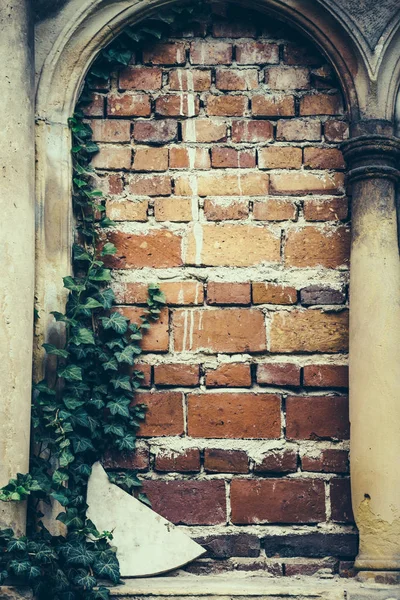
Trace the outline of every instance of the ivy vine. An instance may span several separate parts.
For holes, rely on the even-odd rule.
[[[12,529],[0,529],[0,585],[7,582],[31,586],[37,600],[106,600],[111,590],[102,582],[120,583],[119,565],[110,532],[100,532],[86,516],[86,492],[92,464],[101,458],[106,450],[134,451],[137,431],[145,417],[145,406],[132,403],[133,392],[139,387],[144,376],[135,366],[135,361],[141,353],[140,343],[145,332],[158,317],[166,299],[156,285],[149,285],[147,307],[139,325],[133,324],[113,307],[115,297],[111,286],[111,271],[107,266],[107,258],[117,253],[114,244],[102,242],[102,229],[115,225],[105,214],[105,204],[102,192],[92,187],[93,170],[90,165],[93,156],[99,149],[92,139],[92,131],[84,116],[84,106],[91,101],[93,87],[101,81],[108,81],[113,72],[128,65],[133,55],[145,43],[157,40],[169,33],[169,27],[190,22],[197,5],[171,8],[168,13],[161,13],[137,27],[129,27],[101,53],[89,72],[74,115],[69,121],[72,134],[73,188],[73,204],[77,225],[76,242],[73,247],[74,275],[63,277],[64,286],[68,291],[68,299],[64,313],[52,312],[55,320],[64,324],[66,341],[63,347],[44,343],[48,366],[48,377],[34,386],[32,406],[32,448],[29,474],[19,474],[0,490],[0,500],[7,502],[28,501],[27,536],[16,537]],[[64,526],[64,535],[52,535],[46,527],[42,507],[55,502],[62,507],[56,519]],[[134,471],[110,474],[112,481],[130,493],[142,486]]]

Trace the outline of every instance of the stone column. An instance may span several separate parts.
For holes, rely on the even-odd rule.
[[[343,150],[349,169],[348,177],[352,200],[352,241],[350,279],[350,373],[351,477],[353,509],[360,536],[360,548],[355,567],[361,571],[374,571],[369,576],[374,577],[377,571],[400,571],[400,267],[396,207],[396,185],[400,174],[396,167],[400,157],[400,138],[379,134],[360,135],[344,143]],[[374,130],[382,132],[382,127]]]
[[[2,209],[0,244],[1,266],[0,295],[0,487],[18,472],[24,473],[28,471],[29,453],[32,362],[33,307],[34,299],[34,107],[33,62],[33,27],[29,8],[31,0],[1,0],[0,5],[0,47],[1,67],[0,90],[1,103],[0,118],[0,202]],[[12,527],[19,535],[25,530],[25,505],[12,503],[8,504],[0,502],[0,527]]]

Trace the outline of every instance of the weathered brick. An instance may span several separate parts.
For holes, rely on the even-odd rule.
[[[265,549],[266,555],[270,557],[274,556],[287,557],[299,557],[297,556],[322,558],[328,556],[340,556],[344,558],[354,558],[358,552],[358,537],[356,533],[329,533],[323,532],[309,533],[299,532],[295,534],[267,535],[262,540],[262,545]]]
[[[204,463],[205,471],[209,473],[248,473],[249,469],[249,460],[246,452],[237,450],[207,449],[206,448],[204,456]]]
[[[299,68],[291,67],[284,67],[278,66],[276,67],[271,67],[266,70],[266,82],[269,88],[281,90],[302,89],[308,89],[310,86],[310,80],[309,69],[300,67]]]
[[[269,141],[273,140],[274,135],[272,124],[267,121],[257,120],[243,120],[241,121],[235,121],[232,125],[232,141],[235,143],[249,142],[254,143]]]
[[[181,250],[181,237],[166,230],[154,230],[147,233],[132,234],[115,231],[109,233],[107,237],[109,241],[117,247],[117,252],[115,256],[109,257],[107,263],[111,268],[126,269],[149,267],[160,268],[167,268],[182,265]]]
[[[345,165],[342,152],[338,149],[334,148],[326,148],[308,147],[304,149],[304,165],[314,169],[344,169]]]
[[[302,165],[302,149],[294,147],[281,147],[277,146],[275,147],[263,148],[258,151],[258,163],[260,169],[300,169]]]
[[[166,295],[166,301],[168,305],[192,305],[203,304],[204,298],[204,292],[202,283],[194,281],[176,281],[172,282],[159,282],[160,290]],[[132,282],[119,285],[115,291],[116,297],[116,302],[120,304],[146,304],[148,297],[148,284]]]
[[[108,451],[107,450],[102,460],[102,464],[105,469],[125,469],[141,471],[147,470],[149,466],[149,448],[139,448],[132,452],[124,451],[125,452]]]
[[[303,210],[305,219],[309,221],[331,221],[345,220],[348,215],[348,198],[344,197],[338,198],[318,199],[310,198],[304,199],[304,205]]]
[[[286,434],[288,439],[310,439],[314,440],[325,439],[348,439],[349,433],[348,398],[343,396],[289,396],[286,400]]]
[[[134,125],[134,132],[133,137],[136,143],[146,143],[163,144],[174,141],[176,140],[178,131],[177,126],[177,122],[173,120],[159,120],[155,121],[136,121]]]
[[[291,119],[289,120],[279,120],[277,126],[277,140],[282,141],[319,141],[321,138],[321,121],[314,119]]]
[[[317,310],[297,310],[277,312],[272,315],[270,342],[270,351],[275,352],[287,353],[298,352],[317,352],[326,353],[345,352],[348,348],[348,312],[344,311],[337,313],[327,313]]]
[[[256,167],[255,150],[237,150],[233,148],[223,147],[215,147],[211,149],[211,160],[213,168],[252,168]]]
[[[281,433],[280,396],[271,394],[238,393],[234,392],[226,393],[188,394],[188,434],[193,437],[230,439],[235,438],[262,439],[279,438]]]
[[[345,303],[345,295],[343,291],[324,286],[316,285],[312,285],[300,290],[300,303],[306,306],[319,305],[339,305]]]
[[[91,102],[83,107],[82,111],[85,116],[90,116],[94,117],[103,116],[104,114],[105,96],[97,93],[91,93]]]
[[[119,73],[119,88],[122,90],[140,90],[144,91],[157,90],[161,89],[162,85],[162,70],[158,68],[135,66],[129,66]]]
[[[314,94],[316,93],[303,96],[300,100],[300,115],[338,115],[343,113],[342,99],[340,94]]]
[[[255,23],[244,22],[237,20],[232,21],[225,21],[217,22],[213,23],[212,33],[214,37],[227,37],[232,38],[251,37],[255,37],[256,33],[256,27]]]
[[[300,367],[293,363],[264,363],[257,366],[257,382],[261,385],[296,386],[300,386]]]
[[[122,173],[107,173],[99,175],[98,173],[93,175],[93,179],[94,183],[96,189],[100,189],[105,195],[117,195],[122,194],[124,188],[124,184],[122,176]]]
[[[157,116],[184,117],[193,117],[199,115],[200,105],[199,98],[193,94],[185,94],[169,94],[158,97],[155,103],[155,112]]]
[[[313,267],[319,265],[328,268],[336,268],[342,265],[347,265],[349,261],[350,243],[350,233],[349,229],[345,227],[329,228],[320,229],[310,226],[288,231],[285,251],[285,262],[287,266],[304,267]]]
[[[251,41],[247,42],[241,42],[236,45],[236,59],[238,64],[248,65],[259,64],[275,64],[279,63],[279,46],[274,43]]]
[[[331,557],[324,560],[306,559],[287,559],[285,562],[285,576],[287,577],[310,576],[322,573],[326,576],[329,572],[332,576],[336,573],[337,567],[337,560]]]
[[[177,169],[186,169],[190,168],[199,169],[209,169],[211,165],[209,150],[205,148],[188,148],[181,146],[177,146],[169,148],[169,160],[170,168]]]
[[[332,120],[327,120],[324,126],[324,133],[326,141],[331,142],[339,142],[343,141],[349,137],[349,126],[346,121]]]
[[[147,408],[145,421],[141,425],[138,433],[139,437],[152,437],[156,436],[181,435],[184,433],[184,426],[183,403],[182,394],[178,392],[137,392],[135,395],[135,403],[140,404],[145,404]]]
[[[190,351],[223,352],[229,353],[246,352],[258,352],[266,349],[266,334],[264,324],[264,317],[261,311],[253,309],[226,308],[228,309],[209,309],[178,310],[174,311],[172,321],[175,345],[175,352]]]
[[[207,91],[211,86],[211,70],[186,69],[176,69],[169,72],[169,85],[171,90],[176,91]]]
[[[255,220],[281,221],[292,220],[297,220],[298,210],[296,205],[293,201],[274,198],[268,198],[267,200],[255,201],[253,207],[253,216]]]
[[[236,173],[230,172],[212,172],[210,173],[200,173],[192,176],[188,175],[176,175],[175,180],[175,194],[185,196],[191,196],[195,193],[200,196],[260,196],[268,194],[269,186],[269,175],[265,173],[255,172]]]
[[[265,227],[262,228],[250,225],[243,226],[235,224],[226,224],[219,226],[212,224],[202,225],[203,244],[199,249],[195,232],[189,231],[185,264],[201,264],[209,266],[248,266],[265,263],[280,263],[280,239]]]
[[[131,149],[129,146],[99,145],[99,152],[95,154],[90,164],[95,168],[100,169],[115,169],[113,170],[129,169],[131,165]]]
[[[223,91],[245,91],[257,89],[259,87],[258,72],[256,69],[237,70],[229,69],[217,69],[216,74],[216,87]]]
[[[136,221],[143,222],[147,221],[148,200],[121,200],[118,199],[106,202],[106,215],[112,220],[117,221]]]
[[[290,95],[276,94],[273,95],[269,94],[265,94],[261,95],[256,95],[252,97],[251,103],[253,116],[261,117],[259,116],[267,117],[289,117],[295,115],[295,108],[294,97]]]
[[[321,364],[317,364],[315,365],[305,365],[303,372],[303,377],[304,385],[308,387],[340,387],[347,388],[349,383],[348,374],[348,365]]]
[[[332,520],[336,522],[347,523],[354,523],[354,517],[351,502],[350,478],[340,479],[336,478],[331,480],[330,485],[331,507],[331,512]]]
[[[246,305],[251,303],[251,290],[250,283],[209,282],[207,288],[207,303],[211,305],[222,304],[239,304]]]
[[[126,93],[118,96],[108,96],[107,101],[107,114],[110,116],[127,116],[146,117],[151,115],[151,108],[150,97],[145,94],[130,94]]]
[[[148,480],[143,482],[143,490],[151,501],[153,510],[176,525],[211,525],[226,524],[226,508],[225,485],[223,480],[192,481],[188,480],[182,481],[176,480],[170,481]]]
[[[240,534],[218,535],[214,535],[207,537],[196,538],[196,541],[207,550],[208,555],[213,558],[221,559],[233,557],[258,557],[260,553],[260,541],[257,536],[245,533],[238,533]]]
[[[324,481],[314,479],[266,479],[258,480],[234,479],[231,485],[231,492],[232,522],[236,524],[283,523],[317,523],[325,520],[325,504]]]
[[[209,221],[240,220],[246,219],[249,215],[249,202],[246,200],[230,200],[226,201],[225,199],[205,199],[204,204],[204,216]]]
[[[289,65],[296,65],[319,66],[324,60],[313,45],[308,44],[305,40],[301,40],[301,44],[288,42],[284,45],[283,54],[284,62]]]
[[[256,474],[275,473],[289,473],[297,471],[297,453],[293,451],[278,451],[272,450],[263,457],[262,461],[255,464],[254,467],[254,471]]]
[[[172,190],[171,183],[171,177],[167,175],[132,175],[129,179],[128,188],[130,193],[137,195],[155,196],[170,195]]]
[[[290,286],[286,286],[272,283],[254,282],[252,285],[252,295],[254,304],[272,304],[289,305],[297,303],[297,293],[296,289]]]
[[[190,63],[196,65],[214,65],[231,64],[232,60],[232,55],[233,49],[232,44],[224,42],[211,42],[201,40],[190,43]]]
[[[226,363],[214,369],[210,369],[206,371],[205,380],[206,387],[251,387],[251,376],[250,365],[245,363]]]
[[[199,382],[199,365],[182,363],[176,363],[172,364],[162,364],[154,366],[154,382],[156,385],[169,386],[178,386],[191,387],[196,386]]]
[[[168,198],[156,198],[154,208],[156,221],[165,222],[163,221],[180,222],[188,222],[193,219],[192,202],[190,198],[183,198],[172,197]]]
[[[141,347],[143,351],[160,352],[167,351],[169,346],[169,332],[168,328],[169,314],[168,308],[162,308],[158,320],[152,324],[152,326],[143,336],[141,343]],[[141,324],[140,316],[144,314],[143,308],[130,306],[128,307],[122,307],[117,310],[126,317],[129,318],[132,323]]]
[[[188,449],[181,452],[167,451],[160,450],[155,457],[155,470],[161,472],[179,472],[183,473],[196,472],[200,471],[200,453],[199,449],[192,449]]]
[[[186,45],[182,42],[162,42],[154,44],[153,43],[143,50],[143,61],[145,64],[176,65],[180,65],[186,63]]]
[[[347,450],[325,449],[320,452],[318,456],[310,456],[306,454],[301,458],[302,470],[305,471],[331,473],[348,473],[349,469],[349,454]]]
[[[182,137],[184,142],[196,142],[200,143],[219,142],[225,142],[227,138],[227,124],[224,122],[217,121],[213,119],[204,118],[193,120],[182,122]]]
[[[93,133],[92,138],[94,142],[109,142],[113,143],[122,142],[130,142],[130,122],[125,120],[93,119],[89,123]]]
[[[212,95],[208,95],[206,102],[206,111],[209,116],[221,116],[236,117],[244,115],[248,107],[248,99],[246,96],[232,95],[225,94],[220,96]]]
[[[132,168],[133,170],[142,171],[164,171],[168,169],[168,163],[169,161],[167,148],[149,147],[140,147],[140,146],[135,149],[134,160]]]
[[[292,173],[279,172],[270,174],[271,188],[271,193],[293,195],[303,195],[312,193],[321,194],[341,194],[344,190],[344,174],[340,173],[301,171],[297,171]]]

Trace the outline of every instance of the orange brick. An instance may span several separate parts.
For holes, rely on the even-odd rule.
[[[308,89],[310,86],[310,82],[309,69],[300,67],[297,68],[293,67],[282,67],[278,66],[276,67],[271,67],[266,70],[266,81],[269,88],[281,90],[302,89]]]
[[[216,74],[216,87],[223,91],[244,91],[257,89],[259,87],[258,76],[258,71],[255,69],[238,70],[226,69],[217,69]]]
[[[270,174],[271,189],[271,193],[294,195],[300,195],[313,193],[320,194],[339,194],[344,192],[344,173],[319,172],[303,171],[290,173],[274,173]]]
[[[108,258],[107,263],[111,268],[126,269],[135,269],[144,267],[163,268],[167,268],[182,265],[181,250],[181,237],[168,231],[162,230],[157,230],[146,233],[131,234],[118,231],[113,231],[108,234],[107,239],[117,247],[117,254]]]
[[[297,300],[297,292],[294,287],[286,286],[270,283],[254,282],[252,285],[252,295],[254,304],[272,304],[287,305],[296,304]]]
[[[269,198],[267,201],[255,201],[253,209],[253,215],[255,220],[281,221],[290,220],[297,220],[297,206],[292,201]]]
[[[211,165],[209,150],[205,148],[187,148],[180,146],[171,147],[169,151],[169,156],[170,168],[177,169],[186,169],[190,168],[201,169],[209,169]]]
[[[300,115],[337,115],[343,113],[342,99],[340,94],[309,94],[300,99]]]
[[[250,304],[251,300],[251,290],[250,283],[241,283],[209,282],[207,288],[207,303],[211,305],[220,304],[244,304],[242,305]]]
[[[125,120],[109,119],[96,119],[89,122],[91,128],[93,133],[92,137],[93,141],[100,142],[109,142],[113,143],[120,142],[130,142],[130,122]]]
[[[204,202],[204,215],[208,221],[238,220],[246,219],[249,214],[249,205],[248,201],[236,200],[226,202],[225,198],[221,200],[215,199],[206,199]]]
[[[258,64],[274,64],[279,63],[279,45],[272,43],[251,41],[249,42],[238,43],[236,47],[236,59],[238,64],[245,64],[249,65]]]
[[[135,394],[135,404],[145,404],[147,408],[145,423],[141,424],[138,434],[139,437],[145,437],[177,435],[182,435],[184,432],[184,426],[183,403],[182,393],[161,391],[163,392],[139,392]]]
[[[348,372],[348,367],[344,365],[322,364],[316,365],[305,365],[303,372],[303,381],[305,386],[323,388],[332,387],[347,388],[349,383]]]
[[[279,120],[277,126],[277,140],[284,141],[319,141],[321,138],[321,123],[319,120],[303,119],[293,119],[289,120]]]
[[[345,165],[342,153],[341,151],[335,148],[321,148],[309,147],[304,149],[304,165],[314,169],[344,169]]]
[[[247,172],[242,174],[229,172],[225,173],[218,173],[214,172],[205,174],[201,173],[195,176],[179,175],[175,177],[175,193],[179,195],[186,195],[191,196],[195,193],[200,196],[262,196],[268,194],[269,184],[269,175],[264,173],[256,172]]]
[[[131,165],[131,148],[128,146],[99,145],[99,152],[95,154],[91,162],[91,166],[94,168],[103,169],[113,169],[117,170],[124,169],[129,169]]]
[[[91,96],[92,99],[90,103],[85,105],[82,110],[83,114],[86,116],[104,116],[104,110],[105,96],[97,93],[92,93]]]
[[[293,96],[279,95],[265,95],[253,96],[251,103],[252,103],[252,114],[256,116],[275,117],[279,116],[286,117],[295,115],[295,109],[294,98]]]
[[[207,91],[211,86],[211,70],[184,69],[176,69],[169,72],[169,86],[172,91]]]
[[[190,436],[195,437],[223,439],[239,438],[244,439],[270,439],[280,437],[281,423],[280,407],[281,403],[279,396],[270,394],[236,393],[210,393],[206,394],[188,394],[188,432]]]
[[[324,126],[324,132],[326,141],[331,142],[339,142],[343,141],[349,137],[349,126],[346,121],[328,120]]]
[[[206,473],[248,473],[249,469],[249,460],[246,452],[237,450],[206,449],[204,455],[204,465]]]
[[[209,116],[243,116],[248,106],[248,98],[245,96],[238,96],[234,95],[230,96],[226,94],[220,96],[212,95],[208,95],[206,103],[206,111]]]
[[[259,227],[251,225],[225,224],[218,226],[211,224],[202,225],[202,246],[198,247],[198,239],[193,230],[189,231],[185,264],[202,264],[208,266],[250,266],[265,263],[275,263],[280,262],[280,239],[266,227]]]
[[[256,167],[255,150],[237,150],[233,148],[223,147],[215,147],[211,149],[211,160],[213,168],[252,168]]]
[[[156,221],[187,222],[191,221],[193,219],[192,210],[192,200],[188,198],[183,198],[171,197],[169,198],[156,198],[154,207],[155,211],[155,217]]]
[[[184,142],[196,142],[200,143],[219,142],[225,142],[227,138],[227,123],[205,118],[202,119],[197,119],[194,121],[186,121],[182,123],[182,137]]]
[[[297,310],[293,311],[277,312],[272,315],[270,351],[286,353],[299,352],[345,352],[348,348],[348,315],[347,311],[327,313],[317,310]]]
[[[267,148],[263,148],[258,151],[258,163],[260,169],[300,169],[302,165],[302,149],[294,147],[284,147],[275,146]]]
[[[172,190],[170,177],[166,175],[153,175],[149,176],[143,175],[132,175],[129,179],[129,184],[128,188],[130,193],[137,195],[155,196],[170,195]]]
[[[158,68],[145,67],[129,66],[119,73],[119,88],[122,90],[144,90],[142,91],[159,90],[162,86],[162,70]]]
[[[345,196],[340,198],[318,199],[311,198],[305,199],[303,211],[304,211],[304,218],[309,221],[328,221],[332,220],[334,221],[347,219],[348,213],[348,200]]]
[[[165,65],[184,64],[186,61],[186,48],[184,42],[179,42],[167,43],[162,42],[154,44],[153,43],[143,50],[143,62],[146,64],[160,64]]]
[[[234,143],[249,142],[255,143],[269,141],[273,140],[274,137],[272,124],[267,121],[257,120],[244,120],[242,121],[235,121],[232,125],[232,140]]]
[[[150,329],[144,333],[141,343],[141,347],[143,351],[160,352],[168,351],[169,345],[169,313],[168,308],[163,308],[157,321],[153,322]],[[139,307],[121,307],[118,310],[133,323],[140,324],[141,322],[140,318],[145,312],[143,308]]]
[[[198,385],[200,376],[199,365],[183,364],[176,363],[174,364],[162,364],[154,366],[154,382],[156,385],[169,386],[179,386],[192,387]]]
[[[309,226],[293,230],[288,232],[285,250],[285,262],[288,267],[292,266],[299,267],[311,267],[322,266],[328,268],[336,268],[340,266],[348,264],[350,251],[350,232],[348,228],[343,226],[332,228],[326,228],[321,229],[316,227]]]
[[[196,65],[213,65],[230,64],[232,61],[232,53],[233,49],[232,44],[224,42],[211,42],[201,40],[192,42],[190,48],[190,63]]]
[[[266,349],[266,335],[263,315],[261,311],[254,309],[226,308],[227,309],[192,309],[191,311],[182,309],[174,311],[172,320],[174,334],[175,352],[187,351],[224,352],[228,353],[247,352],[258,352]]]
[[[134,125],[134,141],[140,143],[150,143],[163,144],[174,141],[176,140],[178,132],[177,122],[173,120],[158,120],[154,121],[136,121]]]
[[[142,147],[138,147],[135,149],[134,162],[132,168],[133,170],[144,171],[164,171],[168,169],[168,148]]]
[[[166,295],[166,301],[168,305],[196,305],[203,304],[204,300],[204,292],[202,284],[194,281],[183,281],[179,282],[160,282],[160,290]],[[120,284],[115,290],[116,302],[120,304],[146,304],[148,297],[148,285],[144,283],[131,283]]]
[[[129,116],[146,117],[151,115],[151,108],[150,97],[145,94],[127,94],[129,93],[117,96],[108,96],[107,101],[107,114],[111,116]]]
[[[265,363],[257,366],[257,382],[261,385],[297,386],[300,386],[300,367],[292,363]]]
[[[136,221],[143,222],[147,221],[148,200],[121,200],[118,199],[106,202],[106,214],[111,220],[118,221]]]
[[[164,95],[156,99],[155,108],[156,114],[160,116],[181,117],[192,117],[198,115],[200,106],[199,98],[193,94],[170,94]]]
[[[207,387],[251,387],[251,373],[249,364],[241,363],[228,363],[220,366],[215,369],[206,370],[205,382]]]
[[[200,453],[199,449],[193,449],[188,449],[182,452],[160,451],[155,458],[155,470],[161,472],[178,472],[182,473],[191,472],[198,472],[200,469]]]

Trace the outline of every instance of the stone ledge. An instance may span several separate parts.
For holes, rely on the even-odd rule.
[[[33,594],[31,589],[26,587],[1,586],[0,587],[0,600],[29,600],[33,599]]]

